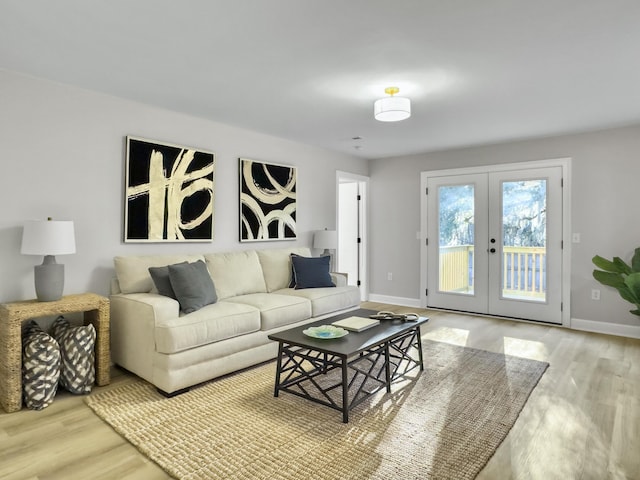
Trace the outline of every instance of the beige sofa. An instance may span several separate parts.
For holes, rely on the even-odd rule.
[[[277,343],[266,338],[270,333],[308,323],[339,313],[358,308],[360,301],[359,288],[346,285],[345,275],[331,274],[335,287],[297,289],[289,288],[292,272],[290,253],[311,257],[309,248],[250,250],[223,253],[179,255],[119,256],[114,259],[116,277],[112,283],[111,306],[111,346],[113,362],[145,379],[167,395],[175,394],[204,381],[274,358],[277,354]],[[157,292],[148,269],[186,261],[192,262],[203,259],[213,281],[218,301],[189,314],[181,313],[178,301]]]

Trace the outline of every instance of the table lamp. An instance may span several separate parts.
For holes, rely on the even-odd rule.
[[[334,230],[326,230],[317,231],[314,235],[314,242],[313,246],[317,249],[324,249],[323,255],[330,255],[330,250],[337,249],[337,232]]]
[[[335,250],[337,247],[337,232],[334,230],[329,230],[325,229],[320,231],[315,232],[314,237],[314,241],[313,246],[317,249],[324,249],[322,256],[330,256],[330,264],[332,270],[333,268],[333,256],[329,250]]]
[[[75,252],[75,246],[74,225],[72,221],[54,221],[50,218],[46,220],[25,222],[22,240],[21,253],[28,255],[44,255],[43,263],[34,267],[35,290],[38,301],[45,302],[59,300],[62,296],[64,285],[64,265],[56,263],[55,255],[71,254]]]

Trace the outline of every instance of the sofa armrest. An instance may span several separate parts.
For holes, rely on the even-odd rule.
[[[348,276],[346,273],[334,272],[330,272],[331,278],[333,282],[336,286],[337,287],[347,286]]]
[[[154,293],[136,293],[134,294],[116,294],[110,296],[111,338],[111,350],[114,363],[129,370],[148,381],[153,382],[153,363],[156,350],[155,333],[156,326],[164,324],[179,317],[179,303],[174,299]]]
[[[119,316],[124,316],[128,322],[150,322],[150,326],[155,326],[178,317],[180,312],[180,307],[178,301],[172,298],[155,293],[137,293],[133,294],[119,294],[111,295],[112,311],[112,320],[120,321]],[[115,314],[113,312],[115,305]]]

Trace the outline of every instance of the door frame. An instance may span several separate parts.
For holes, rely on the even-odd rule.
[[[429,264],[427,243],[428,209],[427,183],[429,178],[445,176],[512,171],[546,167],[561,167],[562,171],[562,281],[562,322],[562,326],[570,327],[571,257],[572,246],[571,241],[571,158],[553,159],[501,164],[427,171],[421,172],[420,191],[421,204],[420,209],[420,235],[421,239],[420,256],[420,304],[422,308],[427,308],[427,291],[429,287],[427,275]]]
[[[339,187],[340,183],[357,183],[360,197],[358,221],[359,221],[358,229],[361,241],[359,247],[359,269],[360,293],[362,301],[368,301],[369,297],[368,266],[368,203],[369,177],[344,171],[336,170],[336,229],[338,229],[340,222],[339,195],[340,191]],[[340,252],[336,249],[336,264],[337,266]]]

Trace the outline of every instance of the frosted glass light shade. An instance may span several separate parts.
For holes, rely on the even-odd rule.
[[[74,225],[73,221],[62,221],[44,220],[42,221],[29,221],[24,224],[21,251],[22,254],[33,255],[54,255],[73,254],[76,250],[74,230]]]
[[[390,122],[400,121],[409,118],[411,115],[411,104],[410,99],[402,97],[390,96],[375,101],[374,106],[374,116],[377,121]]]

